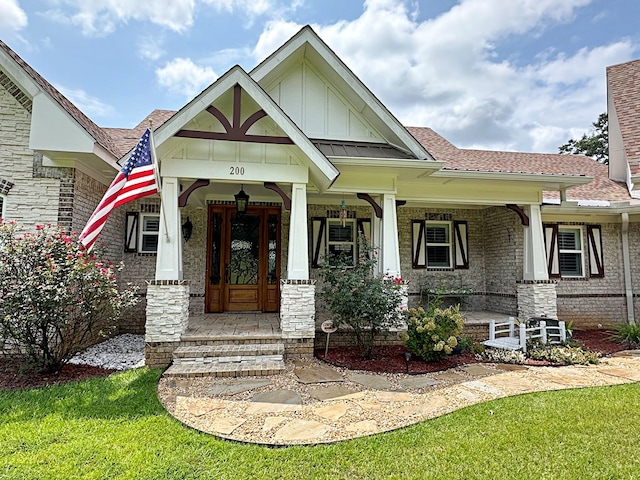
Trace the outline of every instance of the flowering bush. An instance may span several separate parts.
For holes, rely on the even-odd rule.
[[[365,239],[361,235],[358,260],[354,266],[351,257],[346,258],[338,256],[328,257],[318,272],[323,281],[321,295],[335,322],[339,324],[345,324],[353,329],[356,344],[363,358],[372,358],[375,340],[378,334],[385,328],[397,326],[400,319],[400,307],[403,296],[403,280],[397,281],[384,276],[374,276],[373,271],[376,261],[374,255],[369,254],[370,250]]]
[[[136,303],[135,292],[130,286],[120,293],[115,279],[116,267],[110,262],[101,261],[97,255],[86,253],[74,234],[69,235],[55,226],[36,226],[36,232],[19,235],[15,222],[0,221],[0,346],[17,348],[26,355],[28,367],[49,373],[56,372],[95,335],[100,328],[114,327],[124,309]]]
[[[451,354],[458,343],[457,337],[461,334],[463,326],[463,317],[458,306],[454,306],[443,309],[436,304],[432,304],[426,311],[423,307],[412,308],[405,312],[408,327],[406,345],[409,350],[428,362],[436,362],[442,360],[446,355]]]
[[[579,346],[563,345],[543,345],[538,343],[527,348],[527,357],[536,360],[548,361],[555,364],[572,365],[581,365],[598,364],[600,355],[599,352],[592,352],[585,348]]]
[[[488,348],[481,352],[476,353],[475,357],[479,360],[486,362],[513,364],[525,364],[527,357],[522,351]]]

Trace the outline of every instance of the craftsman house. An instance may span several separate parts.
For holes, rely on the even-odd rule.
[[[4,217],[26,224],[57,222],[72,230],[80,230],[131,148],[152,119],[162,186],[161,194],[126,204],[113,214],[100,238],[114,259],[126,262],[122,280],[141,284],[144,300],[120,331],[146,331],[149,363],[166,365],[191,319],[218,312],[273,312],[278,320],[277,333],[288,354],[311,354],[316,333],[316,269],[326,253],[339,252],[356,257],[358,232],[366,235],[378,250],[378,272],[407,280],[410,305],[426,289],[465,290],[467,309],[516,315],[557,317],[583,327],[634,321],[640,278],[640,205],[635,187],[639,173],[637,110],[632,100],[640,98],[640,61],[608,68],[611,167],[580,156],[459,149],[429,128],[403,126],[309,26],[304,28],[249,73],[236,65],[178,111],[154,111],[134,129],[99,128],[2,42],[0,45],[0,208]]]

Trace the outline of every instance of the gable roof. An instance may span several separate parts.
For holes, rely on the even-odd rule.
[[[320,192],[329,187],[339,175],[339,171],[272,99],[240,66],[236,65],[176,113],[155,131],[156,146],[160,146],[165,141],[172,137],[193,118],[214,101],[237,84],[250,96],[306,156],[309,160],[308,165],[311,180]]]
[[[607,81],[609,92],[613,102],[624,149],[631,173],[635,174],[640,173],[640,59],[629,62],[607,67]]]
[[[250,72],[250,76],[257,82],[262,85],[270,82],[270,78],[276,76],[285,67],[287,62],[292,62],[301,57],[310,58],[313,63],[326,65],[330,76],[330,81],[335,85],[340,85],[341,92],[347,96],[351,101],[359,105],[359,111],[379,130],[384,133],[387,141],[393,145],[408,149],[415,158],[430,161],[434,160],[422,144],[415,139],[398,120],[317,34],[308,24],[303,28]]]
[[[155,109],[132,129],[120,128],[103,128],[102,130],[109,135],[119,151],[119,157],[125,156],[137,144],[144,132],[149,126],[150,122],[154,129],[159,128],[177,112],[173,110],[163,110]]]
[[[409,131],[429,150],[436,159],[447,162],[442,171],[456,171],[496,173],[509,173],[543,175],[579,176],[594,178],[590,183],[573,187],[567,191],[567,198],[577,200],[629,201],[631,197],[624,185],[609,179],[607,166],[583,155],[572,155],[514,152],[467,149],[459,149],[431,129],[419,127],[408,127]],[[545,192],[545,197],[558,198],[558,192]]]
[[[36,83],[39,88],[49,96],[65,111],[102,147],[114,157],[119,157],[119,150],[116,144],[108,133],[107,133],[92,121],[61,93],[7,45],[0,39],[0,52],[4,52],[10,59]]]

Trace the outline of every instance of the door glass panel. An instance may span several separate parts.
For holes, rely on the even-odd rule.
[[[222,222],[222,213],[213,213],[211,221],[212,222],[211,227],[211,260],[210,281],[212,285],[220,285],[221,277],[220,273],[221,271],[220,264],[221,266],[221,244]]]
[[[277,281],[277,260],[276,256],[277,250],[277,232],[278,228],[277,215],[273,214],[268,214],[268,248],[267,271],[267,284],[274,285]]]
[[[243,215],[233,214],[231,219],[230,246],[229,283],[232,285],[255,285],[258,283],[259,249],[259,215],[245,214]]]

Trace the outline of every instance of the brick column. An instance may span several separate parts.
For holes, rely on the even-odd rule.
[[[281,280],[280,325],[285,346],[285,352],[288,358],[295,357],[312,357],[315,333],[315,294],[316,280]]]
[[[173,352],[179,344],[182,335],[188,326],[189,312],[189,285],[187,281],[167,280],[156,280],[148,283],[147,292],[145,350],[145,364],[151,368],[163,368],[171,364]]]
[[[523,281],[517,284],[518,318],[525,320],[531,317],[538,317],[545,316],[550,318],[557,319],[557,296],[556,291],[557,283],[554,281]]]

